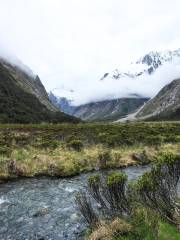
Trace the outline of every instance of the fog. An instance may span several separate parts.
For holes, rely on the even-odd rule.
[[[180,78],[180,62],[178,63],[167,63],[157,69],[154,73],[150,75],[146,73],[141,76],[135,78],[123,77],[119,79],[108,78],[108,77],[102,80],[97,79],[97,81],[93,81],[93,84],[89,83],[83,84],[77,86],[73,85],[73,92],[71,86],[67,87],[67,88],[63,86],[57,89],[53,89],[53,93],[57,96],[66,97],[69,99],[73,100],[72,105],[78,105],[85,104],[91,102],[101,101],[104,100],[121,98],[132,97],[136,97],[135,95],[142,97],[146,97],[151,98],[157,94],[165,85],[169,83],[173,80]]]
[[[85,103],[89,101],[97,101],[105,99],[127,96],[134,93],[144,96],[153,96],[163,86],[178,75],[178,66],[169,66],[165,69],[160,69],[152,78],[146,77],[135,79],[124,78],[118,81],[106,79],[102,82],[98,80],[106,73],[136,60],[151,51],[168,50],[179,49],[180,39],[180,20],[179,16],[180,0],[151,0],[147,1],[141,0],[136,1],[132,0],[121,1],[117,0],[50,0],[33,0],[29,1],[21,0],[0,0],[0,30],[1,34],[0,43],[0,56],[3,55],[12,62],[12,60],[20,65],[24,69],[29,72],[27,65],[35,74],[39,75],[42,82],[48,91],[54,90],[59,96],[65,96],[75,99],[74,104]],[[16,60],[20,58],[20,62]]]

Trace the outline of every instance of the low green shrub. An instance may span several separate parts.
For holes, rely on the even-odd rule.
[[[10,156],[12,152],[12,148],[5,146],[0,146],[0,155]]]
[[[80,140],[71,140],[67,145],[68,148],[71,149],[75,150],[76,151],[81,151],[83,147],[83,142]]]
[[[142,204],[158,212],[161,216],[163,218],[171,223],[177,224],[178,220],[174,217],[179,214],[179,205],[177,201],[177,185],[180,178],[180,155],[175,155],[171,153],[164,153],[158,156],[156,160],[156,164],[152,167],[151,171],[144,174],[137,182],[136,188],[139,196],[139,200],[140,200]]]

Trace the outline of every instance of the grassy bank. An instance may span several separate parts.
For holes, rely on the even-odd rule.
[[[0,125],[0,179],[5,179],[19,177],[31,177],[41,175],[58,176],[62,177],[75,175],[82,172],[91,171],[95,169],[124,167],[135,164],[145,164],[153,160],[155,156],[164,151],[169,151],[175,153],[180,151],[180,123],[132,123],[130,124],[87,124],[69,125],[65,124],[59,125]]]

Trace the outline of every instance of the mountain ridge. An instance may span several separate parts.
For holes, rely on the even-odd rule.
[[[170,83],[163,87],[154,98],[150,99],[138,113],[137,112],[136,118],[140,119],[157,120],[180,120],[180,79],[175,79]]]
[[[53,93],[50,93],[49,96],[51,101],[64,112],[73,116],[75,116],[83,120],[88,121],[114,121],[120,118],[125,116],[130,113],[133,112],[145,103],[150,98],[142,98],[133,96],[130,98],[124,98],[107,100],[88,103],[77,106],[73,106],[71,101],[63,97],[61,98],[56,97]]]
[[[19,61],[18,64],[22,64],[19,66],[16,64],[11,63],[13,62],[8,62],[8,60],[4,59],[1,56],[0,61],[1,65],[8,70],[9,74],[13,77],[14,80],[23,90],[36,96],[42,104],[46,106],[49,110],[54,111],[58,111],[58,110],[49,100],[48,95],[38,75],[33,74],[32,70],[28,68],[28,67],[24,65]]]
[[[80,121],[78,118],[73,117],[61,112],[56,108],[52,104],[49,99],[46,91],[39,78],[37,77],[33,79],[21,70],[18,68],[14,67],[10,64],[2,62],[0,62],[0,123],[37,123],[50,122],[55,123],[68,122],[72,122],[76,123]],[[35,84],[32,84],[32,81],[35,81]],[[41,96],[43,97],[41,100]]]

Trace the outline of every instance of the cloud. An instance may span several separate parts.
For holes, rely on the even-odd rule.
[[[155,73],[151,75],[147,74],[144,74],[140,76],[135,78],[123,77],[117,80],[112,78],[106,78],[102,81],[97,80],[94,84],[83,84],[79,87],[74,86],[74,91],[72,91],[70,87],[61,86],[61,88],[53,90],[54,94],[58,96],[64,96],[72,100],[73,100],[73,105],[78,105],[85,104],[91,102],[101,101],[103,100],[121,98],[131,97],[136,94],[142,97],[148,97],[150,98],[156,95],[160,89],[173,80],[180,78],[180,62],[176,63],[166,63],[157,69]]]
[[[146,53],[152,50],[174,49],[179,47],[180,39],[180,26],[179,12],[180,4],[179,0],[151,0],[147,1],[141,0],[136,1],[132,0],[121,1],[117,0],[52,0],[33,0],[29,1],[21,0],[0,0],[0,7],[1,11],[0,18],[0,30],[1,34],[0,43],[0,47],[4,52],[8,52],[17,56],[24,64],[29,66],[33,71],[39,75],[43,83],[48,91],[63,85],[66,89],[76,89],[79,101],[84,101],[86,94],[90,98],[91,92],[101,94],[96,98],[102,98],[101,92],[106,92],[106,88],[110,89],[110,83],[107,83],[107,87],[101,85],[98,81],[104,73],[110,71],[134,60]],[[126,78],[121,84],[126,85]],[[100,91],[101,88],[105,90]]]

